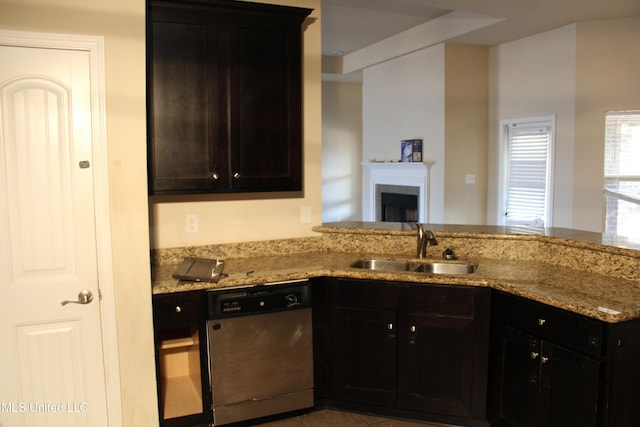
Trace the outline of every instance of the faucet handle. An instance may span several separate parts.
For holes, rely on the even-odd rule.
[[[455,254],[455,252],[450,248],[446,248],[442,255],[444,259],[449,260],[454,260],[458,258]]]

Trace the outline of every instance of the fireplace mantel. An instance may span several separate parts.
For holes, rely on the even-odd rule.
[[[362,163],[363,169],[363,221],[376,221],[376,185],[382,185],[405,186],[413,186],[419,188],[418,204],[418,214],[419,222],[424,223],[429,222],[428,213],[428,168],[425,163],[415,162],[368,162]]]

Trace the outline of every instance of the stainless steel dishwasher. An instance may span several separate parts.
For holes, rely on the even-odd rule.
[[[311,293],[310,285],[307,280],[208,292],[208,335],[214,421],[214,425],[222,425],[312,407],[314,403],[313,392],[313,363]]]

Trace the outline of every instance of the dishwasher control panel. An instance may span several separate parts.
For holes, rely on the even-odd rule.
[[[311,307],[311,287],[307,280],[302,282],[288,283],[273,285],[260,285],[247,288],[209,291],[207,296],[208,308],[208,318],[212,319],[279,311],[281,311]]]

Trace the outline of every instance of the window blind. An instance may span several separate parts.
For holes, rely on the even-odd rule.
[[[506,210],[507,224],[521,224],[541,226],[547,225],[548,212],[547,205],[548,194],[549,158],[551,126],[533,126],[509,125],[508,130],[508,168],[506,202]]]
[[[607,112],[605,122],[604,184],[605,202],[606,208],[605,233],[620,235],[629,237],[640,238],[640,112],[634,111],[626,111],[624,112]]]

